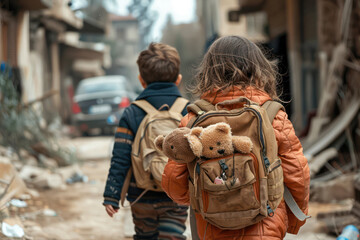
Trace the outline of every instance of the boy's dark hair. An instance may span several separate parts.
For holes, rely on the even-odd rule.
[[[140,74],[144,81],[148,84],[155,82],[175,82],[179,74],[180,62],[180,58],[178,53],[175,48],[165,44],[159,43],[151,43],[148,48],[148,49],[141,52],[137,60],[138,65]]]
[[[202,94],[215,90],[221,91],[228,90],[232,87],[238,86],[244,89],[249,86],[251,86],[263,90],[269,94],[271,98],[278,99],[276,88],[276,83],[278,72],[276,62],[268,60],[257,45],[244,37],[234,36],[226,36],[215,41],[210,47],[203,59],[197,71],[196,79],[197,81],[196,85],[193,89],[193,93]]]

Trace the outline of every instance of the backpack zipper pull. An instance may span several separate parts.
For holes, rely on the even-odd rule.
[[[270,165],[270,162],[267,156],[264,154],[263,156],[265,168],[266,169],[266,173],[268,173],[268,169]]]
[[[222,170],[221,177],[223,180],[227,180],[226,170],[228,170],[228,166],[226,164],[224,159],[221,159],[219,162],[219,164]]]
[[[195,170],[197,174],[200,174],[200,165],[197,161],[196,165]]]
[[[271,208],[269,204],[267,202],[267,209],[268,215],[269,217],[273,217],[274,216],[274,212]]]

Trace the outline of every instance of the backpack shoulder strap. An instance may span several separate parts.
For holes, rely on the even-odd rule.
[[[173,104],[169,110],[170,111],[174,112],[181,113],[188,103],[189,101],[187,99],[180,97],[178,97]]]
[[[132,167],[131,165],[130,169],[129,169],[123,184],[122,190],[120,196],[120,202],[122,207],[124,208],[128,208],[129,206],[125,206],[124,203],[125,203],[126,195],[128,191],[128,189],[130,185],[131,178],[133,173]],[[137,199],[130,204],[130,207],[132,206],[139,201],[142,196],[149,190],[145,189],[137,198]]]
[[[310,218],[310,216],[305,215],[299,207],[286,185],[284,183],[284,199],[289,208],[296,218],[297,218],[301,221],[303,221],[308,218]],[[285,109],[281,103],[274,101],[270,100],[266,102],[261,106],[266,109],[266,111],[270,121],[272,123],[277,113],[281,110],[285,111]]]
[[[124,204],[127,192],[129,187],[132,174],[132,167],[129,168],[131,169],[129,169],[124,181],[122,189],[120,196],[120,198],[121,206],[124,207]]]
[[[215,110],[215,106],[206,100],[200,99],[191,104],[190,103],[187,107],[188,114],[190,112],[192,112],[196,114],[196,117],[191,118],[187,125],[185,126],[191,128],[192,124],[194,123],[198,116],[199,116],[205,113],[206,112],[213,110]]]
[[[306,220],[306,219],[311,217],[312,216],[308,216],[301,211],[303,210],[301,210],[296,202],[293,197],[286,185],[284,183],[284,199],[289,208],[296,218],[302,221]]]
[[[200,99],[191,104],[189,104],[187,108],[188,112],[190,112],[190,111],[198,115],[202,114],[203,112],[207,112],[213,110],[215,110],[215,106],[209,102],[205,100],[201,99]]]
[[[285,111],[285,109],[281,103],[271,100],[267,101],[261,106],[266,109],[266,111],[270,121],[272,123],[277,113],[281,110]]]
[[[153,114],[159,111],[151,105],[148,101],[144,100],[138,100],[131,103],[137,106],[143,110],[148,114]]]

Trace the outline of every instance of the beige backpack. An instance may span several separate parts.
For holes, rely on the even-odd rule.
[[[143,109],[147,113],[138,128],[132,147],[131,160],[132,158],[132,169],[136,182],[136,186],[145,190],[141,196],[147,191],[163,191],[161,185],[161,180],[163,171],[168,159],[163,153],[156,149],[154,143],[154,139],[159,135],[166,135],[174,129],[177,128],[183,116],[181,113],[189,101],[184,98],[178,97],[169,110],[158,110],[145,100],[139,100],[132,103]],[[165,105],[161,108],[169,106]]]
[[[240,229],[258,222],[264,218],[273,215],[275,210],[281,201],[284,193],[282,162],[278,157],[278,149],[274,131],[272,125],[272,121],[278,111],[283,108],[281,104],[269,100],[262,107],[246,98],[242,97],[237,99],[225,101],[217,104],[215,106],[204,100],[200,100],[188,106],[188,110],[198,114],[187,126],[192,127],[198,126],[205,127],[220,122],[227,122],[231,127],[232,136],[247,136],[253,141],[253,149],[250,154],[234,153],[233,155],[216,159],[206,159],[200,158],[188,164],[190,176],[189,188],[192,209],[201,214],[203,218],[216,227],[229,230]],[[225,184],[217,184],[213,181],[218,177],[222,178]],[[242,106],[231,110],[230,106]]]

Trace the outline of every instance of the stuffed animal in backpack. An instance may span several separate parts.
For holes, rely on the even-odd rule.
[[[187,163],[193,161],[196,157],[190,147],[188,140],[185,136],[190,133],[190,128],[183,127],[175,129],[166,136],[160,135],[155,138],[154,142],[157,149],[161,151],[169,158],[179,163]]]
[[[195,156],[199,157],[212,158],[216,158],[233,154],[235,152],[248,153],[252,150],[253,144],[250,138],[246,136],[232,136],[231,129],[230,125],[224,122],[220,122],[212,125],[207,126],[206,128],[198,127],[191,129],[190,133],[185,135]]]

